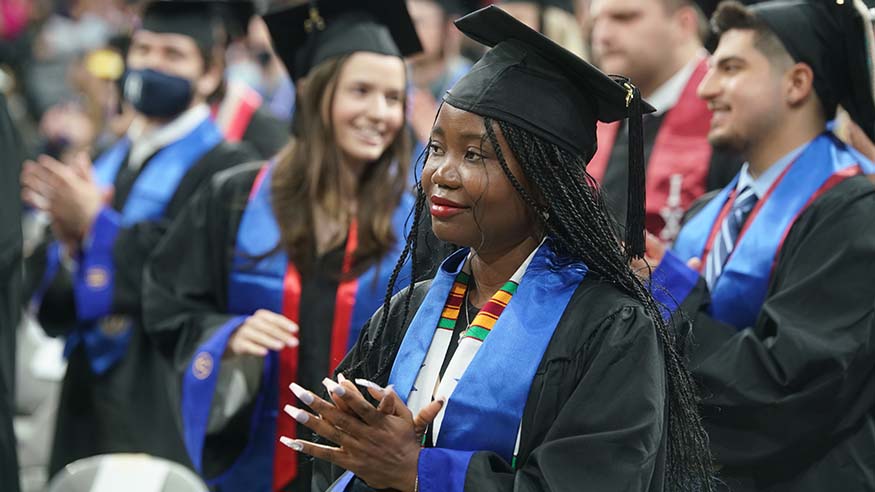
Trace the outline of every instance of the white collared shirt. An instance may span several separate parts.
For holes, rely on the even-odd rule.
[[[799,155],[808,146],[810,142],[809,141],[786,154],[773,164],[763,173],[759,177],[755,178],[750,174],[748,161],[744,163],[740,171],[739,178],[736,187],[738,193],[747,186],[751,186],[758,199],[762,199],[774,182],[781,174]]]
[[[133,122],[127,133],[132,143],[127,166],[135,170],[140,168],[147,159],[159,150],[184,137],[192,131],[210,116],[209,108],[204,102],[188,109],[168,123],[145,134],[142,123],[138,121]]]
[[[698,65],[705,59],[706,53],[702,52],[693,58],[670,78],[665,82],[649,96],[644,99],[657,110],[651,115],[656,116],[661,115],[675,106],[679,100],[693,73]]]

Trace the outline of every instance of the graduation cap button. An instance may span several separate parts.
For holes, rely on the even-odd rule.
[[[325,28],[325,21],[320,15],[317,7],[314,6],[309,9],[309,17],[304,23],[304,28],[307,33],[313,32],[314,28],[322,32]]]

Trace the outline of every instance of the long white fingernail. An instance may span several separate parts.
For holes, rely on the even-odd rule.
[[[309,420],[309,416],[306,412],[291,405],[285,405],[284,411],[298,422],[304,425]]]
[[[342,384],[344,382],[347,380],[343,374],[342,373],[338,373],[337,378],[338,382]]]
[[[339,397],[345,396],[345,389],[334,381],[328,378],[324,378],[322,382],[324,386],[325,386],[329,393],[333,393]]]
[[[354,379],[357,384],[366,388],[372,389],[380,393],[384,393],[384,388],[377,384],[371,381],[361,378]]]
[[[303,450],[303,444],[299,441],[285,436],[281,436],[280,439],[281,443],[295,451],[300,452]]]
[[[291,390],[300,401],[306,405],[312,404],[314,400],[313,394],[296,383],[291,383],[289,387]]]

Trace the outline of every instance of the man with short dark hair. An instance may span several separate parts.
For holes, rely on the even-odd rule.
[[[707,7],[707,0],[594,0],[591,5],[592,31],[592,50],[595,62],[604,72],[628,76],[640,89],[643,97],[658,110],[644,119],[644,146],[647,171],[646,228],[665,242],[673,241],[679,231],[682,214],[692,202],[707,191],[722,187],[730,181],[741,164],[736,154],[712,148],[707,139],[708,121],[711,115],[705,103],[696,96],[696,88],[707,71],[705,50],[702,38],[703,15],[699,5]],[[626,216],[627,178],[627,128],[620,123],[598,125],[599,149],[588,166],[588,172],[600,182],[607,204],[619,222]]]
[[[734,2],[722,3],[712,21],[720,40],[698,92],[713,112],[709,137],[713,146],[737,151],[747,160],[736,179],[717,194],[695,205],[671,252],[665,253],[653,239],[648,243],[655,297],[682,311],[675,316],[685,336],[692,329],[688,348],[692,372],[701,384],[703,416],[721,477],[735,491],[875,491],[875,283],[875,227],[875,189],[865,174],[873,172],[873,163],[835,137],[830,124],[840,103],[870,139],[875,135],[875,105],[870,61],[873,36],[867,14],[860,1],[769,1],[750,8]]]
[[[255,158],[250,152],[228,145],[212,120],[206,101],[222,81],[222,56],[224,45],[220,19],[213,9],[215,1],[152,1],[146,5],[141,28],[134,32],[127,56],[124,97],[138,112],[128,134],[92,164],[81,154],[68,166],[43,155],[22,172],[23,196],[30,204],[49,213],[56,242],[48,243],[31,257],[30,272],[37,289],[31,301],[46,332],[66,338],[67,371],[62,388],[49,470],[52,474],[76,459],[109,452],[141,452],[189,463],[175,422],[172,402],[175,386],[170,369],[142,330],[140,296],[143,265],[174,216],[180,212],[196,189],[216,172]]]

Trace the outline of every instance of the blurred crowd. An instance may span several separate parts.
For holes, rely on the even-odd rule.
[[[482,56],[486,48],[459,33],[452,22],[462,14],[496,3],[522,22],[607,73],[626,75],[655,110],[643,118],[643,151],[648,163],[644,224],[651,240],[669,246],[677,239],[691,206],[704,197],[731,184],[746,160],[737,150],[712,147],[707,136],[713,107],[699,88],[709,68],[708,59],[717,42],[707,22],[718,2],[675,0],[407,0],[406,5],[423,50],[404,59],[407,78],[404,134],[412,141],[409,185],[419,179],[418,159],[427,149],[441,99]],[[153,0],[0,0],[0,87],[27,160],[48,156],[74,169],[84,153],[90,162],[111,151],[120,139],[137,135],[137,119],[142,111],[123,97],[133,32],[142,27],[144,8]],[[221,83],[205,98],[210,114],[227,142],[241,145],[240,163],[286,158],[296,115],[302,111],[301,90],[282,50],[274,47],[270,30],[260,15],[238,17],[231,13],[221,59]],[[62,341],[47,336],[37,319],[38,305],[25,309],[17,331],[14,424],[18,445],[21,491],[42,491],[50,479],[48,467],[66,361]],[[618,122],[598,125],[598,148],[586,171],[599,183],[620,230],[625,226],[630,188],[629,161],[630,124]],[[23,257],[43,255],[51,217],[31,206],[23,211]],[[829,128],[865,156],[875,158],[875,143],[841,109]],[[254,13],[264,13],[302,1],[255,0]],[[30,293],[39,289],[31,278]]]

